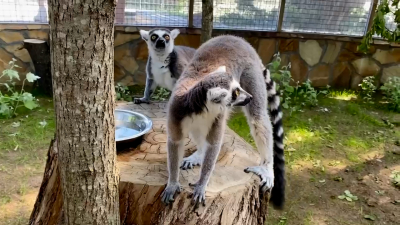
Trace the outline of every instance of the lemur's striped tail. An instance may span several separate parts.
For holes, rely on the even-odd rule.
[[[284,139],[284,134],[282,120],[283,115],[280,104],[280,95],[276,92],[275,83],[271,78],[269,70],[265,69],[263,73],[266,83],[267,88],[268,104],[269,111],[273,128],[273,135],[274,143],[273,147],[274,153],[273,161],[274,165],[274,185],[271,192],[271,196],[270,200],[275,208],[282,209],[284,205],[285,199],[285,170],[284,147],[283,141]]]

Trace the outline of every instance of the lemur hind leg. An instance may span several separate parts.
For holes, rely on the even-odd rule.
[[[244,170],[248,173],[251,172],[259,176],[261,180],[260,187],[261,193],[264,193],[273,187],[274,183],[273,158],[273,134],[272,125],[267,110],[267,93],[266,88],[261,76],[251,76],[252,79],[245,79],[242,85],[246,91],[253,95],[253,100],[243,108],[243,110],[246,116],[248,124],[250,128],[252,136],[255,141],[256,145],[261,157],[261,165],[249,167]]]
[[[195,142],[197,146],[197,150],[189,156],[184,158],[180,168],[183,170],[191,169],[196,166],[201,166],[202,162],[204,157],[205,149],[207,146],[205,137],[202,137],[198,132],[194,132],[191,134],[191,138],[194,139]]]
[[[216,119],[209,132],[206,139],[206,144],[205,149],[206,149],[203,160],[200,177],[198,181],[194,184],[190,184],[194,189],[192,196],[192,204],[194,204],[197,209],[200,203],[205,206],[205,190],[209,181],[211,175],[214,168],[221,148],[223,135],[225,131],[226,121],[226,115],[222,115]]]

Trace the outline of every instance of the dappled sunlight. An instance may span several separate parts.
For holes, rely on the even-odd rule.
[[[0,218],[2,218],[0,222],[0,224],[26,224],[27,222],[28,217],[33,208],[38,193],[36,189],[31,189],[26,194],[22,196],[18,195],[13,195],[11,198],[10,202],[7,203],[1,206],[0,207]]]
[[[338,100],[350,101],[351,100],[356,100],[358,97],[354,91],[348,90],[344,90],[340,91],[336,90],[334,90],[329,93],[329,98],[335,99]]]

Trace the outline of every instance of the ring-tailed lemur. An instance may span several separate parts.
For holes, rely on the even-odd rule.
[[[205,190],[216,161],[222,142],[222,138],[226,124],[226,119],[231,107],[237,105],[245,105],[243,108],[254,139],[261,156],[261,165],[246,168],[244,172],[251,172],[257,174],[261,180],[260,187],[261,194],[272,188],[271,201],[276,208],[281,209],[284,203],[285,180],[284,175],[284,164],[282,115],[279,96],[275,89],[275,85],[254,48],[242,38],[228,35],[213,38],[202,45],[196,52],[192,60],[178,80],[169,100],[167,113],[168,153],[168,161],[169,177],[167,186],[162,195],[162,201],[167,204],[174,200],[175,193],[180,192],[180,186],[178,178],[180,162],[183,154],[182,143],[184,137],[189,134],[197,144],[197,151],[183,160],[180,168],[185,170],[195,165],[201,165],[201,173],[199,181],[195,184],[193,200],[197,207],[199,203],[205,203]],[[267,101],[273,125],[267,111]]]
[[[146,67],[146,84],[143,98],[135,98],[133,102],[137,104],[144,103],[150,103],[150,97],[158,86],[165,88],[171,91],[180,75],[193,56],[196,50],[192,48],[183,46],[175,46],[174,43],[175,38],[180,34],[179,30],[175,29],[171,31],[167,29],[158,28],[148,31],[140,30],[141,38],[146,41],[149,51],[149,55]]]

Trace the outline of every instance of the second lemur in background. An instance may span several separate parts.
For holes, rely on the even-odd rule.
[[[134,98],[134,104],[146,103],[150,103],[150,97],[158,86],[165,88],[171,91],[180,75],[192,58],[196,50],[192,48],[183,46],[174,46],[174,40],[180,33],[178,29],[170,30],[161,28],[157,28],[149,31],[140,30],[141,38],[146,41],[148,47],[149,55],[146,67],[146,84],[143,98]]]

